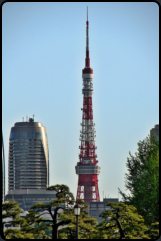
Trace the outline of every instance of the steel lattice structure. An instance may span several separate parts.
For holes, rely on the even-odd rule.
[[[95,125],[93,121],[93,113],[92,102],[93,86],[92,82],[93,78],[93,69],[90,68],[89,47],[89,37],[88,35],[89,31],[88,10],[87,6],[87,10],[86,33],[86,50],[85,67],[82,71],[83,85],[82,93],[83,95],[83,99],[82,118],[82,122],[81,124],[82,128],[80,136],[81,146],[79,146],[80,152],[79,156],[79,160],[75,168],[78,175],[78,184],[76,200],[79,199],[83,199],[87,205],[92,201],[100,201],[98,185],[98,180],[97,175],[100,174],[100,167],[97,165],[98,161],[96,160],[97,156],[95,152],[97,148],[95,145]]]

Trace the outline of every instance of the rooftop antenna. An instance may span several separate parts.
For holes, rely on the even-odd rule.
[[[89,26],[88,15],[88,5],[87,8],[87,14],[86,29],[86,51],[85,66],[86,68],[90,68],[90,64],[89,51],[89,33],[88,35],[89,30]]]
[[[35,116],[33,113],[33,118],[34,120],[34,116]]]
[[[22,122],[24,122],[24,117],[22,117]]]

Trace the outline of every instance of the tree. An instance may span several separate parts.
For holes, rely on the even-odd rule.
[[[130,157],[131,158],[127,158],[127,162],[126,164],[128,171],[125,175],[125,186],[131,193],[127,195],[119,189],[119,191],[122,196],[124,203],[134,205],[137,209],[138,213],[143,216],[146,225],[151,225],[151,223],[159,222],[159,142],[153,137],[148,137],[141,141],[138,142],[138,152],[136,152],[134,157],[129,151]]]
[[[46,222],[46,219],[42,217],[40,217],[40,213],[37,214],[37,212],[30,212],[24,217],[25,221],[22,225],[20,230],[26,234],[32,234],[33,238],[36,239],[51,239],[50,234],[47,232],[50,231],[52,229],[50,225],[50,223]]]
[[[46,230],[51,228],[52,230],[52,239],[58,239],[58,228],[61,226],[68,225],[71,221],[70,217],[66,217],[66,219],[62,220],[63,219],[60,220],[57,218],[59,214],[59,210],[64,210],[64,212],[69,212],[72,207],[74,203],[74,197],[67,186],[65,185],[58,185],[57,183],[57,185],[47,188],[47,190],[55,190],[56,192],[56,199],[52,200],[51,200],[49,204],[45,204],[41,202],[37,203],[30,207],[31,208],[27,211],[30,212],[25,216],[26,224],[21,229],[27,233],[32,233],[38,237],[40,235],[42,236],[41,232],[46,229]],[[52,219],[45,219],[41,216],[44,214],[49,214],[51,218]]]
[[[4,231],[5,235],[5,239],[34,239],[34,235],[33,237],[32,233],[27,233],[23,232],[19,229],[13,229],[9,228]]]
[[[14,227],[13,228],[9,228],[5,230],[4,231],[4,238],[11,239],[20,239],[29,238],[33,238],[32,234],[26,234],[25,232],[21,231],[20,227],[24,224],[25,221],[24,218],[20,217],[20,213],[23,213],[23,211],[19,206],[17,202],[13,202],[9,201],[8,202],[2,203],[2,224],[4,229],[4,224],[9,224]]]
[[[144,219],[139,215],[138,214],[135,207],[131,205],[127,205],[123,203],[118,203],[110,202],[106,205],[110,208],[99,215],[103,219],[101,223],[97,225],[97,232],[95,232],[95,237],[92,238],[103,239],[149,239],[148,235],[144,233],[149,229],[145,226],[144,221]]]
[[[156,239],[154,240],[158,239],[159,235],[159,222],[155,222],[157,223],[152,223],[148,228],[148,229],[145,233],[152,239]]]
[[[5,237],[11,239],[58,239],[58,228],[59,230],[59,238],[67,238],[71,239],[76,238],[76,219],[74,213],[74,205],[75,201],[73,195],[69,190],[69,188],[65,185],[54,185],[56,186],[49,187],[48,190],[56,190],[56,199],[52,200],[47,204],[40,202],[31,206],[29,210],[27,215],[23,218],[19,217],[20,212],[23,212],[23,210],[19,208],[18,203],[13,203],[11,202],[3,204],[3,218],[9,217],[13,217],[13,221],[7,221],[15,225],[19,226],[19,229],[15,229],[9,228],[5,231]],[[79,220],[79,238],[90,238],[91,235],[94,229],[94,224],[98,223],[96,220],[88,216],[87,211],[86,213],[87,205],[81,200],[76,200],[81,209]],[[51,218],[47,219],[42,216],[45,214],[49,214]],[[63,209],[63,214],[58,212]]]
[[[84,201],[80,199],[76,201],[80,208],[80,215],[78,219],[79,227],[79,231],[78,229],[79,235],[79,239],[91,239],[94,231],[95,231],[95,227],[97,223],[97,220],[93,218],[90,217],[86,211],[87,207],[88,207],[84,202]],[[76,239],[76,218],[74,214],[74,210],[72,209],[71,209],[67,211],[69,212],[65,212],[60,215],[60,219],[65,220],[65,219],[70,217],[71,222],[70,223],[69,225],[59,230],[59,238],[62,239]]]
[[[80,216],[79,229],[79,235],[80,239],[93,239],[93,234],[95,233],[96,223],[97,225],[97,220],[94,218],[92,218],[85,213],[85,211],[82,211]]]

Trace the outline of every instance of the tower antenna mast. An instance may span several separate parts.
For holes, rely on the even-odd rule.
[[[99,191],[98,186],[98,179],[97,177],[100,173],[100,166],[97,166],[98,160],[96,160],[97,156],[95,152],[97,148],[95,145],[95,125],[93,121],[93,113],[92,102],[93,86],[92,82],[93,78],[93,69],[90,68],[89,47],[89,31],[88,10],[88,6],[87,8],[86,34],[86,50],[85,67],[82,71],[83,87],[82,91],[83,97],[83,107],[81,110],[83,111],[82,116],[82,122],[81,124],[82,128],[80,136],[81,145],[79,147],[80,150],[79,159],[75,168],[78,175],[78,184],[76,200],[79,199],[83,199],[88,206],[90,202],[96,201],[100,201]]]

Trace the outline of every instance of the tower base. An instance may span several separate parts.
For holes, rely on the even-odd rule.
[[[76,199],[82,199],[85,203],[85,204],[89,205],[90,202],[99,201],[100,201],[98,186],[98,184],[97,175],[89,174],[79,174],[78,181],[77,195]]]

